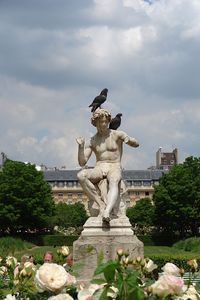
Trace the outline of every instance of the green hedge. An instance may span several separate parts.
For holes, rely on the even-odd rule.
[[[80,237],[78,236],[71,236],[55,235],[46,235],[41,237],[44,246],[64,246],[62,245],[72,246],[74,241],[78,239]]]
[[[5,237],[1,237],[0,240],[0,256],[5,256],[10,254],[13,255],[16,251],[25,250],[33,247],[33,244],[29,242],[22,240],[23,239],[7,236]]]
[[[187,238],[189,239],[179,241],[173,245],[174,248],[186,251],[193,252],[193,251],[196,252],[200,252],[200,237],[190,237],[192,238]]]
[[[184,254],[177,255],[179,254],[172,255],[158,254],[150,255],[149,258],[152,259],[158,266],[160,272],[161,270],[161,268],[168,262],[174,263],[176,265],[180,268],[183,268],[187,273],[190,269],[187,263],[189,259],[196,259],[199,265],[200,265],[200,254],[194,253],[188,253],[188,255]]]
[[[155,246],[155,242],[153,241],[152,236],[148,235],[137,235],[138,239],[144,243],[144,246]]]

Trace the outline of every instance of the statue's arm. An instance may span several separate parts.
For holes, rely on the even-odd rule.
[[[90,157],[92,152],[91,144],[90,142],[85,144],[85,139],[82,137],[80,137],[76,139],[76,140],[78,144],[78,160],[79,164],[81,167],[85,166],[85,165]]]
[[[122,131],[117,131],[119,132],[119,136],[122,141],[132,147],[138,147],[139,145],[138,141],[134,138],[129,136],[124,132]]]

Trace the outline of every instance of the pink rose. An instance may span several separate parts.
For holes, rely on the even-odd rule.
[[[169,295],[180,295],[184,293],[185,289],[184,282],[182,278],[174,276],[175,275],[162,275],[152,286],[151,284],[152,293],[160,297],[165,297]]]
[[[179,295],[183,293],[184,291],[184,282],[182,278],[174,276],[175,275],[163,275],[162,278],[162,280],[166,281],[168,285],[172,288],[174,294]]]

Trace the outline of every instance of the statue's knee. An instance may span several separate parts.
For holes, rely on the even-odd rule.
[[[109,183],[109,187],[118,187],[120,182],[120,180],[116,178],[114,178],[110,180]]]
[[[87,178],[87,174],[86,170],[80,170],[82,171],[78,172],[77,177],[80,182],[86,181],[84,180]]]

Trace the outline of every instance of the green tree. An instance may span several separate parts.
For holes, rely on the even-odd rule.
[[[154,207],[152,204],[151,199],[147,198],[143,198],[136,202],[135,206],[128,208],[126,213],[130,221],[133,226],[137,226],[138,231],[140,231],[136,233],[143,233],[149,231],[149,227],[153,226],[154,212]]]
[[[55,225],[61,226],[66,228],[71,227],[77,228],[83,226],[88,217],[84,206],[82,203],[78,202],[74,204],[72,204],[60,203],[56,204],[56,210],[55,221]]]
[[[18,230],[35,229],[39,229],[47,227],[55,209],[55,207],[52,195],[51,189],[47,182],[44,180],[42,172],[36,170],[35,166],[31,164],[26,164],[22,162],[7,160],[5,163],[3,168],[0,173],[0,228],[5,231],[9,229],[12,233]]]
[[[161,177],[159,185],[155,187],[155,192],[153,198],[155,206],[155,224],[159,230],[168,232],[177,233],[182,237],[186,237],[186,234],[197,235],[199,234],[200,220],[200,158],[188,157],[184,163],[173,167],[169,172]]]

